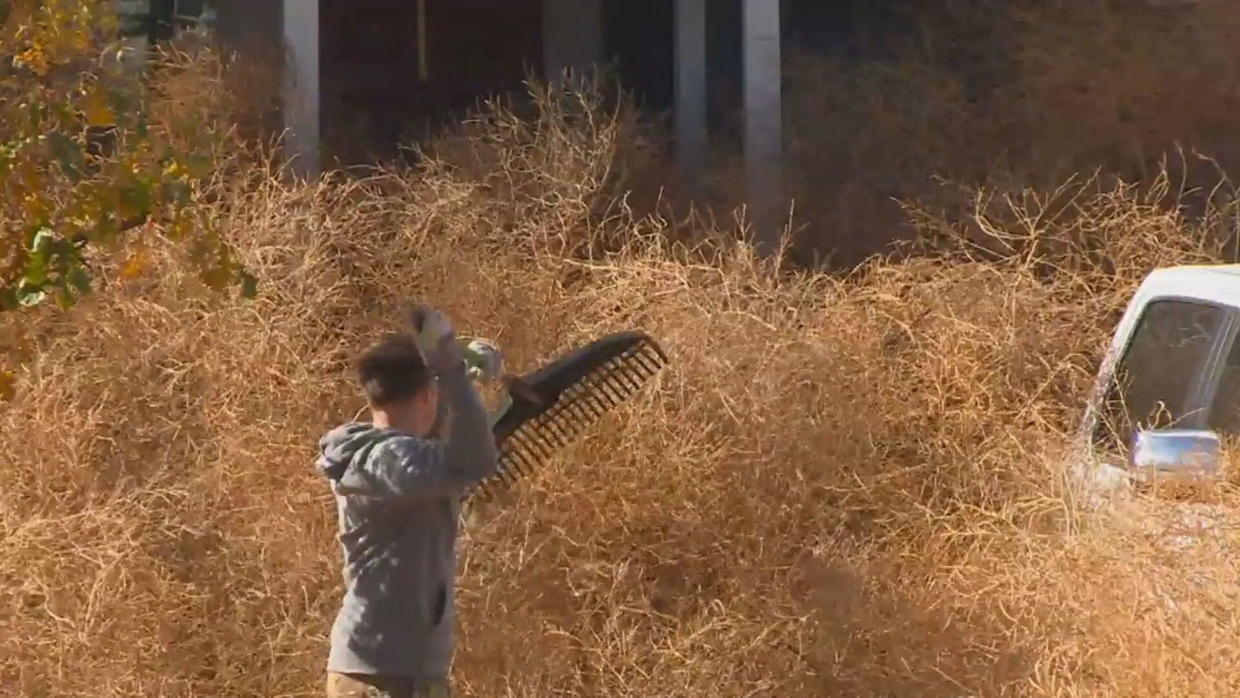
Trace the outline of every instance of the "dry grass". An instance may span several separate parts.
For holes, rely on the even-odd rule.
[[[785,106],[790,143],[789,174],[803,249],[834,254],[833,261],[849,266],[890,241],[910,235],[897,201],[915,199],[953,215],[967,216],[954,192],[936,185],[935,177],[1016,191],[1029,187],[1045,192],[1076,173],[1100,170],[1131,180],[1153,180],[1166,153],[1179,149],[1209,153],[1230,173],[1240,168],[1235,121],[1240,73],[1240,16],[1231,0],[1198,0],[1194,2],[1044,2],[1036,0],[923,1],[891,4],[902,25],[873,27],[876,46],[863,47],[858,58],[791,57]],[[1198,185],[1210,185],[1214,172],[1200,167]]]
[[[1088,182],[1065,192],[1072,205],[1046,216],[1037,197],[987,201],[969,231],[918,218],[922,229],[953,241],[903,262],[871,262],[846,277],[768,272],[742,248],[718,242],[691,250],[666,244],[658,222],[623,216],[627,180],[616,154],[628,117],[601,110],[588,94],[550,95],[533,122],[492,113],[419,171],[294,186],[223,164],[213,211],[264,285],[257,302],[212,297],[173,251],[156,246],[142,279],[113,279],[80,309],[3,319],[6,339],[27,327],[32,345],[14,400],[0,416],[0,610],[0,686],[19,696],[309,696],[320,690],[326,635],[341,589],[332,503],[311,465],[316,437],[360,408],[346,371],[351,352],[391,323],[400,303],[419,297],[444,306],[466,331],[496,338],[523,368],[611,328],[646,327],[664,342],[675,363],[658,385],[505,501],[473,513],[462,548],[462,634],[456,681],[465,696],[694,696],[1231,695],[1240,669],[1235,643],[1236,544],[1227,523],[1182,545],[1171,525],[1185,505],[1138,498],[1105,513],[1081,510],[1062,451],[1109,328],[1103,321],[1150,266],[1216,255],[1202,226],[1169,209],[1164,195]]]

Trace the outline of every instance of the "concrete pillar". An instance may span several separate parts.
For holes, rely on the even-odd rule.
[[[565,69],[571,69],[575,72],[588,69],[602,61],[603,57],[602,24],[602,0],[543,0],[544,71],[549,80],[557,79]]]
[[[776,252],[782,230],[784,211],[782,172],[782,79],[780,0],[743,0],[744,109],[745,135],[744,149],[747,197],[759,252],[767,256]]]
[[[282,109],[285,132],[285,147],[295,173],[307,177],[317,176],[320,171],[320,83],[319,60],[319,0],[283,0],[283,36],[285,47]]]
[[[706,50],[706,0],[675,0],[676,67],[675,72],[675,113],[678,160],[682,174],[687,178],[691,191],[697,193],[698,178],[704,166],[708,148]]]

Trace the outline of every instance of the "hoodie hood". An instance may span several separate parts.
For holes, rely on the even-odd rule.
[[[317,470],[330,480],[337,481],[343,478],[352,463],[365,462],[376,445],[397,435],[395,431],[388,429],[380,429],[366,423],[349,423],[332,430],[322,437],[319,442],[320,455],[316,463]]]

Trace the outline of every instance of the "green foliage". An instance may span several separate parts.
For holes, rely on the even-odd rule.
[[[92,288],[92,262],[98,249],[116,250],[144,236],[159,235],[181,243],[198,265],[202,279],[218,290],[236,284],[246,296],[255,294],[256,282],[238,263],[200,208],[199,195],[204,178],[210,174],[217,130],[208,127],[171,129],[149,118],[150,95],[142,77],[119,60],[119,24],[111,3],[88,0],[0,0],[0,185],[0,311],[8,311],[52,301],[67,307]],[[131,276],[142,273],[135,254],[122,273]]]

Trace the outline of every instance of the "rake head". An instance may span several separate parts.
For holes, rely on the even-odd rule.
[[[523,376],[505,378],[509,405],[494,421],[492,430],[500,453],[498,472],[476,488],[483,499],[490,498],[499,489],[511,486],[519,476],[527,476],[605,415],[630,399],[667,364],[668,359],[657,343],[645,333],[631,331],[609,335],[567,354],[538,370]]]

